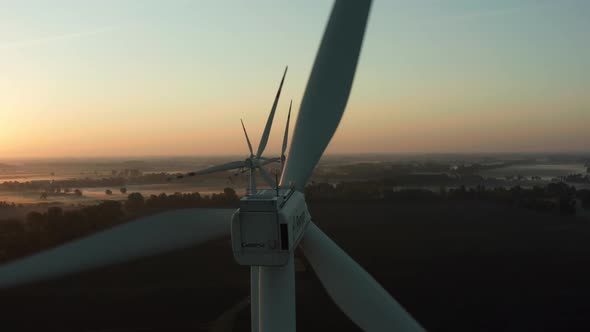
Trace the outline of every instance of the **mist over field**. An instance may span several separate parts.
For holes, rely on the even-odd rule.
[[[0,160],[0,201],[31,204],[51,202],[69,204],[85,204],[106,199],[123,199],[127,197],[119,192],[120,187],[125,187],[130,192],[140,192],[148,196],[152,194],[183,192],[211,193],[220,191],[227,186],[235,187],[238,192],[244,192],[246,175],[232,176],[235,172],[226,172],[176,181],[168,181],[176,174],[187,173],[232,160],[241,159],[240,156],[217,156],[215,157],[149,157],[129,159],[125,158],[80,158]],[[369,167],[375,172],[384,172],[398,166],[410,166],[398,174],[452,174],[458,172],[453,167],[476,164],[488,167],[472,172],[485,178],[504,180],[508,177],[522,176],[529,179],[534,176],[545,182],[555,181],[572,174],[586,174],[590,158],[585,154],[529,154],[356,154],[328,155],[321,160],[312,180],[323,181],[340,178],[339,174],[343,173],[342,180],[366,180],[371,178],[370,174],[362,169]],[[41,198],[41,194],[51,188],[60,186],[64,189],[80,189],[84,194],[80,196],[63,193]],[[36,185],[27,188],[10,188],[11,183],[31,183]],[[423,187],[436,187],[436,183],[423,183]],[[587,184],[577,181],[576,186],[584,188]],[[436,165],[436,169],[424,169],[430,165]],[[105,191],[110,189],[114,195],[106,195]],[[278,163],[270,168],[277,170]],[[514,183],[508,182],[503,185],[509,186]],[[141,178],[151,175],[150,179]],[[382,173],[382,177],[388,176]]]

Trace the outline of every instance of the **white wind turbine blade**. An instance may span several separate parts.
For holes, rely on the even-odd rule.
[[[337,0],[332,9],[329,20],[320,45],[301,105],[285,169],[282,176],[281,185],[294,185],[297,190],[303,190],[307,180],[333,135],[338,125],[347,102],[357,64],[371,4],[371,0]],[[290,332],[295,330],[295,287],[293,263],[294,258],[291,256],[287,265],[280,267],[260,267],[259,293],[260,321],[261,330]]]
[[[345,109],[351,89],[358,60],[371,4],[371,0],[358,0],[356,1],[336,1],[334,6],[312,69],[301,104],[294,132],[290,149],[281,181],[282,186],[294,184],[295,188],[302,191],[310,175],[336,130]]]
[[[304,253],[327,292],[340,309],[359,327],[365,331],[425,331],[404,308],[359,265],[340,248],[311,221],[300,245]]]
[[[242,119],[240,119],[243,129],[247,142],[250,153],[250,156],[254,156],[252,146],[250,141],[245,127]]]
[[[199,244],[229,234],[230,230],[230,220],[235,209],[184,209],[161,213],[129,222],[43,252],[18,260],[0,266],[0,288],[5,288],[27,283],[49,279],[94,268],[123,262],[137,258],[158,254]]]
[[[187,176],[191,176],[208,174],[216,172],[230,170],[245,167],[245,162],[243,161],[234,161],[227,163],[223,164],[214,166],[201,170],[195,172],[191,172],[187,174]]]
[[[269,158],[262,161],[260,163],[261,166],[267,165],[276,162],[280,162],[281,158],[279,157],[275,157],[273,158]]]
[[[281,82],[271,109],[263,134],[261,138],[256,156],[260,158],[267,144],[274,116],[280,96],[282,88],[288,68],[288,65],[285,69]]]
[[[280,159],[281,157],[281,169],[284,169],[284,166],[286,158],[285,154],[287,147],[288,139],[289,125],[290,121],[292,104],[292,100],[291,99],[288,114],[283,141],[282,149]]]

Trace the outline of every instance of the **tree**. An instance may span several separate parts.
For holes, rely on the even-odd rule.
[[[51,231],[56,231],[61,228],[62,224],[63,211],[61,207],[53,206],[48,208],[46,215],[47,215],[47,222],[48,226]]]
[[[75,189],[74,192],[75,195],[78,196],[82,196],[82,191],[79,189]]]
[[[120,191],[122,194],[126,194],[127,192],[127,188],[126,187],[122,187],[121,186]]]
[[[227,187],[223,189],[225,190],[224,191],[225,199],[229,202],[234,202],[238,200],[238,197],[235,190],[233,188]]]
[[[576,200],[571,197],[567,196],[562,196],[559,200],[559,210],[561,215],[567,216],[571,215],[575,215],[576,211]]]
[[[51,206],[53,207],[49,207],[47,211],[47,215],[48,219],[54,219],[61,218],[61,217],[63,214],[63,210],[61,207],[55,206]]]
[[[113,194],[111,190],[110,189],[106,189],[105,192],[106,195],[112,195]]]
[[[62,221],[64,226],[61,232],[64,239],[71,239],[85,234],[87,223],[87,219],[85,214],[80,210],[68,210],[63,212]]]
[[[140,210],[144,207],[145,201],[145,200],[142,194],[138,192],[134,192],[134,193],[129,194],[127,199],[125,202],[125,209],[130,212],[136,212]]]
[[[577,197],[580,199],[582,207],[585,209],[590,209],[590,190],[588,189],[582,189],[577,191]]]
[[[4,239],[6,239],[6,235],[11,235],[13,236],[17,234],[22,234],[24,231],[24,225],[21,221],[17,219],[12,218],[10,219],[4,219],[0,224],[0,236],[3,236]]]
[[[558,183],[549,183],[546,188],[547,191],[550,196],[554,197],[558,197],[569,196],[573,194],[575,194],[575,187],[571,187],[566,184],[567,183],[560,182]]]
[[[120,201],[110,200],[106,200],[94,206],[94,210],[86,210],[87,214],[91,214],[101,222],[110,223],[117,221],[124,216],[122,205]]]
[[[44,228],[46,219],[44,215],[42,213],[35,211],[30,211],[26,216],[26,221],[25,223],[28,229],[38,231]]]

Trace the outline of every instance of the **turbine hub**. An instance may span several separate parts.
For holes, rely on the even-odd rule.
[[[248,157],[250,158],[245,159],[245,167],[249,169],[254,168],[255,162],[253,157]]]

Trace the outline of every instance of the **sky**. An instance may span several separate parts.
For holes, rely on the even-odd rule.
[[[332,3],[326,0],[143,1],[121,0],[55,1],[0,0],[0,157],[4,159],[24,157],[68,157],[248,154],[240,123],[242,118],[256,149],[285,65],[289,68],[268,148],[268,155],[279,153],[290,98],[293,102],[295,118]],[[496,1],[458,0],[375,0],[347,110],[326,153],[567,152],[587,151],[590,140],[590,1],[500,0]]]

